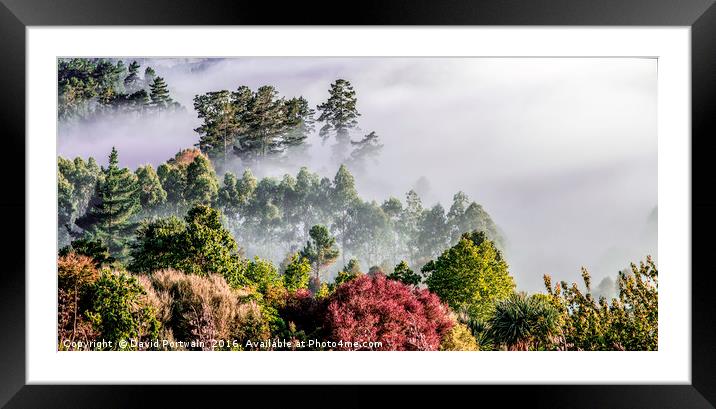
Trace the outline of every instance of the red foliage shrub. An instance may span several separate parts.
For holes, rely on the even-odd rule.
[[[343,347],[339,345],[337,349],[354,350],[438,350],[442,339],[452,327],[453,323],[447,306],[442,303],[437,296],[424,289],[414,289],[398,281],[388,279],[382,274],[377,274],[373,277],[363,276],[342,284],[329,298],[325,318],[325,324],[330,340],[337,342],[344,341]],[[381,346],[365,347],[363,342],[382,342]],[[362,343],[358,347],[355,342]]]

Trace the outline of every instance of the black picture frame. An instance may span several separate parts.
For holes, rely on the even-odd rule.
[[[456,0],[440,2],[392,0],[354,2],[267,2],[238,0],[203,2],[187,0],[122,1],[90,0],[0,0],[0,88],[3,158],[0,162],[3,177],[0,207],[6,220],[3,225],[13,236],[2,245],[5,254],[0,283],[0,404],[9,407],[79,407],[182,406],[205,407],[215,399],[243,405],[256,398],[268,407],[308,404],[312,406],[357,407],[392,405],[447,405],[458,398],[481,406],[496,398],[506,406],[623,408],[699,408],[716,406],[716,302],[711,294],[716,285],[716,276],[707,264],[711,243],[709,238],[716,227],[716,200],[707,184],[714,175],[710,161],[716,102],[716,8],[711,0],[543,0],[539,1],[497,0],[484,1]],[[25,179],[18,176],[25,167],[25,26],[106,25],[265,25],[500,25],[691,26],[692,68],[692,330],[691,385],[553,385],[465,386],[447,390],[442,386],[371,386],[371,393],[362,390],[363,386],[319,386],[313,385],[255,386],[123,385],[119,386],[25,385],[25,271],[25,238],[25,220],[33,215],[25,213]]]

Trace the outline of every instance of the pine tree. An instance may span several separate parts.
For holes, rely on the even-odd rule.
[[[118,154],[114,146],[109,157],[109,166],[102,169],[104,177],[97,182],[94,195],[90,201],[87,212],[74,223],[92,238],[102,240],[107,246],[112,254],[119,257],[123,256],[125,252],[125,245],[134,230],[135,224],[132,217],[141,209],[139,198],[138,186],[136,176],[126,168],[120,168],[118,164]]]
[[[152,106],[159,108],[166,108],[170,106],[173,101],[169,93],[168,87],[166,83],[162,77],[156,77],[150,86],[150,97]]]
[[[285,128],[285,120],[283,107],[284,101],[276,99],[277,91],[271,86],[261,86],[253,96],[248,106],[248,111],[246,116],[247,126],[246,132],[240,136],[234,149],[235,154],[243,160],[258,162],[261,158],[283,152],[285,148],[281,136]]]
[[[128,93],[133,93],[137,91],[141,86],[140,79],[138,75],[138,71],[140,66],[136,61],[132,61],[128,68],[128,75],[124,79],[124,84],[125,88]]]
[[[357,117],[360,116],[356,108],[357,101],[355,92],[351,84],[347,80],[341,79],[337,79],[330,87],[328,100],[322,104],[318,105],[317,109],[321,112],[318,121],[323,122],[324,126],[320,129],[319,134],[324,142],[329,138],[331,131],[335,132],[336,143],[332,147],[332,157],[335,162],[339,163],[343,163],[348,155],[348,151],[350,138],[350,130],[357,127]]]
[[[199,118],[203,120],[202,125],[194,130],[201,135],[198,147],[211,158],[220,158],[225,161],[228,156],[229,148],[233,147],[239,135],[247,130],[246,118],[247,106],[252,97],[252,93],[248,87],[242,86],[235,92],[224,91],[211,92],[194,97],[194,107]]]
[[[320,225],[314,225],[310,230],[309,234],[310,238],[301,253],[301,257],[308,259],[312,266],[315,278],[320,280],[321,269],[334,263],[338,257],[339,251],[335,244],[335,238],[331,236],[327,227]]]
[[[322,104],[318,105],[317,109],[322,112],[317,120],[326,124],[320,129],[320,134],[324,139],[328,138],[330,130],[336,131],[336,139],[340,142],[347,142],[349,135],[349,131],[357,126],[357,117],[360,116],[356,108],[357,99],[355,91],[349,81],[342,79],[337,79],[330,87],[328,100]]]
[[[309,107],[307,100],[302,97],[289,99],[285,104],[285,111],[286,118],[285,123],[286,129],[283,138],[283,143],[287,148],[301,146],[314,130],[314,117],[315,111]]]

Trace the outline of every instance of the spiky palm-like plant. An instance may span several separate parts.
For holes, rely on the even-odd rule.
[[[507,299],[497,304],[494,315],[489,322],[489,335],[496,344],[502,345],[509,350],[525,351],[548,346],[558,330],[558,313],[554,307],[548,303],[546,299],[537,295],[528,296],[523,293],[514,294]]]

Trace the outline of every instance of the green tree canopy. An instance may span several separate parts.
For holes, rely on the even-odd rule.
[[[94,284],[92,290],[92,304],[86,314],[100,335],[100,339],[114,342],[111,349],[133,349],[130,344],[121,345],[119,341],[144,341],[157,338],[159,328],[159,324],[154,311],[149,305],[146,299],[146,291],[133,276],[127,273],[104,271]]]
[[[394,270],[387,278],[399,281],[407,285],[417,286],[421,283],[421,279],[420,275],[419,275],[409,268],[407,262],[402,261],[397,265],[396,265]]]
[[[229,232],[222,226],[220,212],[205,205],[197,205],[191,208],[183,221],[173,217],[143,223],[137,231],[137,236],[132,248],[132,260],[129,269],[136,272],[151,272],[167,268],[173,268],[187,273],[205,276],[211,273],[222,274],[231,284],[242,285],[243,269],[239,260],[238,246]]]
[[[139,199],[143,209],[148,210],[153,210],[164,204],[167,198],[167,193],[163,188],[160,180],[154,168],[150,165],[138,167],[135,173],[137,177],[139,188]]]
[[[446,302],[456,311],[466,313],[471,317],[489,318],[494,310],[495,303],[508,297],[514,290],[515,285],[506,263],[492,241],[488,240],[483,232],[475,232],[471,234],[465,234],[457,244],[442,253],[438,258],[427,263],[422,269],[428,288]]]
[[[306,258],[311,263],[315,278],[320,278],[322,269],[329,266],[335,262],[340,253],[335,243],[335,238],[330,233],[327,227],[320,225],[315,225],[310,230],[309,234],[310,238],[301,252],[301,256]]]
[[[310,261],[298,252],[291,256],[283,274],[284,286],[291,291],[308,288],[309,279],[312,267]]]

